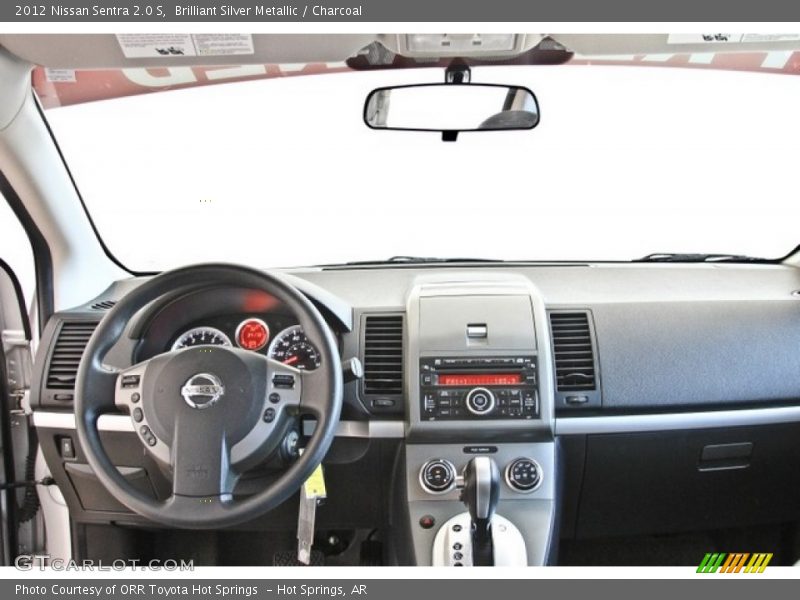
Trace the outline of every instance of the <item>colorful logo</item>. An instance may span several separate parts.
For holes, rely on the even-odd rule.
[[[697,569],[697,573],[763,573],[773,556],[773,553],[706,553],[703,559]]]

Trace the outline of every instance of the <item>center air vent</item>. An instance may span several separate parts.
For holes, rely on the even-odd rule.
[[[550,321],[553,346],[557,395],[558,399],[557,406],[575,408],[599,405],[600,401],[597,371],[594,349],[593,332],[588,311],[578,312],[550,312]]]
[[[74,390],[78,367],[85,348],[98,323],[93,321],[74,321],[62,323],[49,363],[46,386],[50,390]]]
[[[402,397],[403,387],[403,315],[370,315],[364,319],[364,344],[363,348],[364,366],[363,391],[366,396],[373,397],[370,404],[376,408],[390,408],[398,404],[397,397]]]

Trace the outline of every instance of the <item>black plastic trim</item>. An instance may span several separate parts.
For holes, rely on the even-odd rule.
[[[3,450],[3,467],[4,483],[12,483],[16,482],[13,446],[11,440],[10,411],[10,392],[8,385],[5,354],[0,344],[0,440]],[[10,566],[12,559],[16,556],[18,546],[17,537],[16,492],[12,490],[3,490],[0,505],[3,509],[4,521],[2,527],[2,564]]]

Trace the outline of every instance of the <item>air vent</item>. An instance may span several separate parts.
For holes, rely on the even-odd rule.
[[[73,321],[63,323],[60,330],[50,359],[46,387],[53,390],[74,390],[77,373],[81,358],[88,342],[98,323],[93,321]]]
[[[364,367],[363,390],[365,395],[398,396],[402,395],[403,389],[403,315],[372,315],[365,318],[364,344]]]
[[[549,315],[553,342],[557,389],[560,392],[579,392],[592,391],[596,389],[596,378],[595,363],[591,331],[588,314],[584,312],[554,312]]]
[[[116,303],[116,301],[110,300],[106,300],[95,303],[91,307],[92,310],[108,310],[112,308]]]

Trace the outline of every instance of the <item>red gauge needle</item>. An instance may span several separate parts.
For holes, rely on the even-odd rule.
[[[283,364],[291,365],[299,360],[299,357],[297,356],[293,356],[283,361]]]

